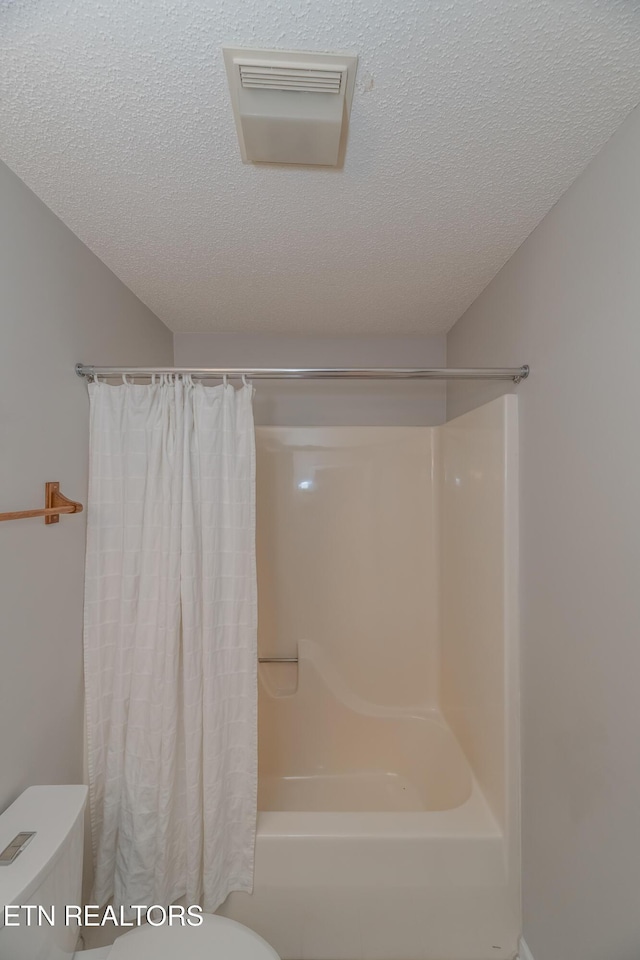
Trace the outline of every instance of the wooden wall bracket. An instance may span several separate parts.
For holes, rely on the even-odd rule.
[[[44,517],[46,524],[58,523],[61,514],[70,514],[82,512],[83,505],[64,496],[59,489],[59,481],[45,483],[45,505],[44,509],[0,513],[0,522],[8,520]]]

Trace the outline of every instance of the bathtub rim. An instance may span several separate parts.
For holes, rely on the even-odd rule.
[[[341,812],[329,811],[286,811],[278,810],[258,811],[257,826],[257,841],[262,839],[329,838],[344,837],[368,839],[381,838],[389,839],[412,838],[502,838],[503,834],[474,776],[470,797],[459,806],[440,811],[382,811],[378,812],[356,811]]]

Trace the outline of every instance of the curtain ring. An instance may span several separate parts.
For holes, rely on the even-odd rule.
[[[226,388],[228,385],[228,379],[227,375],[224,375],[223,378],[223,386]]]

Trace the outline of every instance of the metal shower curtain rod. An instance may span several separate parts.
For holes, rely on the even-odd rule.
[[[529,366],[525,365],[515,368],[425,368],[382,367],[362,368],[207,368],[153,367],[100,367],[78,363],[75,368],[77,375],[84,378],[129,376],[134,377],[152,377],[156,375],[188,375],[198,378],[235,378],[246,377],[252,379],[369,379],[382,380],[393,379],[440,380],[509,380],[518,383],[529,376]]]

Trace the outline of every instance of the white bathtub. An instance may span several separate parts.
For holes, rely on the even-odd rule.
[[[261,666],[260,703],[260,792],[254,894],[232,894],[220,912],[250,926],[272,943],[284,960],[483,960],[515,957],[517,951],[518,911],[508,882],[504,838],[450,729],[436,713],[380,707],[358,700],[344,685],[314,644],[302,643],[297,690],[294,667]]]

